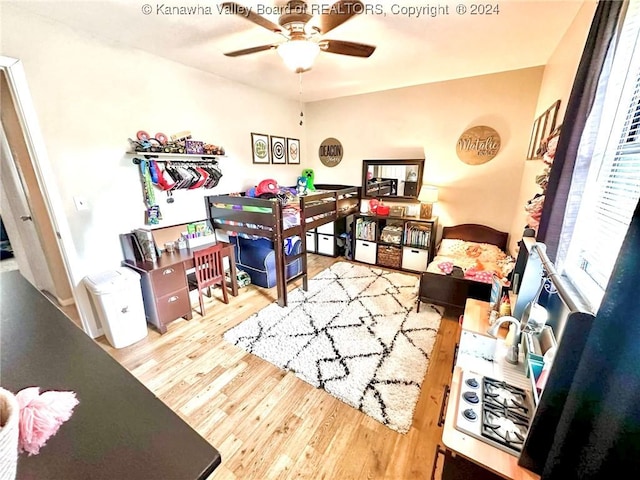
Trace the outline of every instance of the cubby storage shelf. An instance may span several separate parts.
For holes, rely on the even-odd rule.
[[[438,218],[424,219],[409,217],[398,217],[357,214],[355,218],[354,231],[354,259],[361,262],[391,268],[416,272],[426,271],[428,262],[434,258]],[[385,226],[398,226],[402,233],[393,241],[387,241],[382,239]],[[395,231],[397,236],[397,229],[388,229],[385,239],[389,237],[388,231]]]

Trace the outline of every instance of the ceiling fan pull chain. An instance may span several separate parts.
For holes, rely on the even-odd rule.
[[[299,72],[299,95],[300,115],[301,119],[300,117],[299,125],[302,126],[303,124],[303,119],[304,115],[303,111],[302,94],[302,72]]]

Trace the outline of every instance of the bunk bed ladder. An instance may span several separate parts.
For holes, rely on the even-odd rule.
[[[301,246],[299,254],[289,255],[284,254],[284,243],[285,239],[283,230],[282,211],[282,206],[276,203],[274,210],[274,244],[276,268],[278,304],[282,307],[287,306],[287,287],[288,283],[302,277],[302,287],[306,292],[308,288],[307,261],[306,238],[306,233],[304,211],[302,210],[300,214],[300,225],[297,233],[300,237],[300,244]],[[293,277],[287,279],[287,265],[290,261],[301,259],[301,272]]]
[[[306,232],[307,234],[306,223],[306,217],[304,207],[302,206],[300,212],[300,229],[301,247],[300,251],[301,263],[302,287],[304,291],[308,291],[308,267],[307,262],[308,260],[307,253]],[[305,203],[301,202],[302,205]]]

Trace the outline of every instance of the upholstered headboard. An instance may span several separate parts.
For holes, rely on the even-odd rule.
[[[508,233],[499,231],[487,226],[476,224],[462,224],[457,226],[443,227],[442,239],[456,239],[480,243],[486,243],[498,246],[502,250],[506,252],[508,239]]]

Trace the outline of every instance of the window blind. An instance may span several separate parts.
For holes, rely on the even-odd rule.
[[[623,131],[614,153],[605,157],[598,177],[596,195],[591,225],[588,229],[591,233],[581,251],[580,260],[581,266],[597,284],[601,289],[605,288],[633,213],[640,197],[640,76],[638,74],[631,103],[626,116],[623,121]]]

